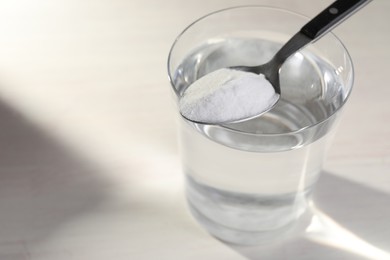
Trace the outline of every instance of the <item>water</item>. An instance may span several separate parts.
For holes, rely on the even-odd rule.
[[[319,57],[314,51],[309,50],[294,55],[283,66],[280,74],[282,97],[276,107],[261,117],[241,123],[221,126],[202,125],[181,120],[181,152],[187,184],[187,197],[192,214],[212,234],[226,241],[242,244],[252,244],[278,237],[292,229],[292,225],[306,210],[312,189],[320,173],[328,141],[328,133],[334,122],[335,116],[332,116],[342,104],[345,98],[342,85],[337,74],[344,68],[334,68]],[[239,65],[254,65],[267,62],[282,45],[274,42],[256,39],[240,39],[216,39],[198,49],[183,61],[176,71],[174,81],[176,88],[176,93],[179,97],[186,87],[200,77],[211,71],[224,67]]]

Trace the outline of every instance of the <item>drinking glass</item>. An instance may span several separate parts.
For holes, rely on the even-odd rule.
[[[197,221],[212,235],[224,241],[240,244],[257,244],[278,239],[291,233],[307,211],[311,200],[311,195],[321,172],[326,152],[343,108],[351,92],[353,81],[353,68],[350,56],[341,42],[334,34],[330,33],[296,53],[285,62],[280,70],[281,92],[281,99],[272,110],[258,118],[234,124],[213,125],[192,123],[178,114],[179,140],[180,152],[185,179],[186,195],[190,211]],[[175,100],[179,100],[184,90],[192,83],[204,75],[220,68],[242,65],[256,65],[266,63],[287,40],[299,30],[309,19],[292,11],[262,6],[244,6],[225,9],[204,16],[187,27],[177,38],[170,51],[168,61],[168,71]]]

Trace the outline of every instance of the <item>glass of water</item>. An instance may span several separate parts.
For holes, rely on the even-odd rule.
[[[308,210],[308,205],[311,201],[311,195],[320,174],[326,151],[343,107],[350,94],[353,83],[353,68],[349,54],[338,38],[330,33],[318,41],[308,46],[288,59],[280,70],[281,90],[281,99],[275,107],[261,117],[236,124],[212,125],[191,123],[179,115],[180,150],[186,182],[186,194],[189,207],[195,219],[213,235],[225,241],[240,244],[256,244],[280,238],[290,232]],[[254,6],[245,6],[226,9],[212,13],[201,18],[190,25],[178,36],[171,49],[168,61],[168,71],[175,99],[179,100],[184,90],[192,83],[204,75],[219,68],[242,65],[257,65],[267,62],[287,40],[307,22],[308,18],[290,11],[270,7]]]

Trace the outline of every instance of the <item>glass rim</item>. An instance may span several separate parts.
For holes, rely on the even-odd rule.
[[[345,97],[339,107],[336,109],[328,116],[326,118],[315,123],[292,131],[281,133],[254,133],[229,127],[229,124],[222,124],[214,125],[212,126],[222,128],[234,132],[238,134],[242,134],[254,136],[266,136],[270,137],[300,134],[300,133],[325,123],[329,120],[343,108],[350,96],[354,85],[355,74],[354,65],[352,59],[348,50],[344,44],[338,36],[331,31],[322,37],[332,37],[338,43],[345,53],[347,57],[351,67],[351,77],[350,86],[345,94]],[[244,9],[256,9],[254,8],[267,9],[287,13],[306,19],[308,22],[311,18],[307,16],[297,12],[280,7],[273,6],[269,5],[238,5],[217,10],[206,14],[200,17],[189,24],[181,31],[175,39],[168,53],[167,66],[168,77],[172,88],[175,90],[175,86],[173,82],[173,77],[172,72],[170,67],[171,63],[172,54],[177,44],[185,33],[196,24],[201,21],[213,15],[233,10]],[[204,123],[196,123],[199,125],[210,126],[210,124]],[[182,120],[186,120],[184,116]]]

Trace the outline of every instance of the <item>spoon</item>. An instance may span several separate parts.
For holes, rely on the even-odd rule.
[[[284,62],[293,54],[308,44],[316,41],[352,15],[367,4],[373,0],[337,0],[302,27],[300,31],[293,36],[273,57],[270,61],[264,64],[256,66],[236,66],[230,68],[259,74],[263,74],[272,85],[276,93],[281,94],[279,78],[279,71]]]
[[[196,123],[209,124],[225,124],[236,123],[258,117],[272,109],[280,99],[281,91],[279,77],[279,71],[285,61],[293,54],[308,44],[316,41],[352,15],[367,4],[373,0],[337,0],[302,27],[273,57],[270,61],[262,65],[254,66],[235,66],[212,72],[208,74],[196,81],[185,90],[179,102],[181,115],[188,120]],[[248,91],[248,85],[234,82],[231,75],[239,71],[246,73],[250,76],[242,76],[246,79],[256,76],[263,77],[257,84],[262,89],[256,88],[249,90],[250,98],[245,97],[240,100],[234,100],[235,104],[233,107],[229,99],[225,100],[223,104],[215,104],[209,101],[213,99],[213,90],[209,91],[203,85],[212,89],[219,84],[218,89],[225,92],[218,92],[229,95],[237,91],[241,93],[244,88]],[[226,116],[230,117],[229,112],[235,113],[234,119],[226,119]],[[264,84],[268,84],[265,97],[263,90]],[[215,119],[208,116],[209,113],[218,115]],[[266,106],[260,106],[259,100],[265,101]],[[249,115],[243,107],[251,108]],[[245,111],[237,117],[236,113],[240,110]],[[222,77],[215,78],[216,73],[223,74]],[[270,89],[274,94],[268,95]],[[229,79],[225,82],[220,78]],[[205,97],[202,93],[207,93]],[[225,90],[228,85],[228,91]]]

